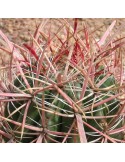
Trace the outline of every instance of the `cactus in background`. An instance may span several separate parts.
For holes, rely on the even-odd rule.
[[[122,71],[122,64],[117,58],[122,56],[117,52],[117,48],[121,48],[124,43],[111,39],[108,43],[104,44],[110,32],[116,23],[113,21],[98,43],[94,40],[93,35],[88,33],[87,27],[84,28],[83,34],[79,35],[77,28],[77,20],[75,20],[74,29],[65,19],[65,24],[62,28],[68,32],[64,41],[59,38],[59,33],[57,33],[51,38],[44,33],[40,31],[40,25],[37,30],[37,31],[32,39],[31,45],[25,45],[25,49],[21,47],[18,47],[21,53],[21,59],[16,57],[18,50],[13,51],[13,59],[16,61],[10,64],[9,77],[6,84],[6,91],[1,91],[1,95],[3,95],[1,102],[7,102],[3,109],[4,112],[0,116],[2,120],[2,131],[1,129],[2,137],[6,143],[10,138],[15,142],[20,142],[24,143],[31,142],[56,142],[54,143],[63,142],[71,143],[84,142],[124,142],[124,134],[123,130],[124,124],[124,105],[123,101],[124,89],[124,83],[121,72],[119,76],[116,72],[118,70]],[[4,36],[3,38],[10,46],[13,50],[13,44]],[[46,44],[43,50],[41,47],[44,40]],[[93,43],[92,38],[95,42]]]

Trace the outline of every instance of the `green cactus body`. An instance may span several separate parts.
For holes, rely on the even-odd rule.
[[[39,127],[43,127],[41,123],[41,115],[40,104],[42,107],[42,95],[44,95],[45,104],[44,102],[45,107],[54,112],[56,112],[64,114],[74,114],[74,110],[72,108],[55,89],[51,90],[47,90],[43,92],[38,93],[33,99],[30,104],[26,120],[26,124]],[[51,131],[63,132],[67,133],[69,130],[74,120],[74,118],[69,118],[64,116],[60,116],[55,113],[53,113],[45,112],[46,120],[46,128]],[[114,99],[93,109],[95,110],[89,110],[91,111],[85,113],[86,116],[98,116],[115,115],[119,109],[119,104],[118,100]],[[64,92],[75,102],[79,100],[82,88],[82,83],[83,85],[84,81],[83,77],[77,79],[79,79],[79,80],[68,83],[62,87]],[[95,128],[101,131],[105,131],[105,123],[107,123],[107,125],[111,122],[112,118],[107,118],[109,119],[87,119],[87,123],[88,123]],[[81,104],[81,107],[84,112],[84,107],[91,106],[93,102],[95,95],[94,91],[89,87],[87,87],[85,93],[84,97]],[[6,117],[8,117],[10,113],[11,113],[21,106],[21,105],[26,103],[28,101],[19,101],[21,102],[17,102],[9,103],[6,109],[5,113]],[[29,142],[37,138],[37,135],[31,136],[31,138],[25,133],[31,133],[32,131],[25,128],[24,130],[24,134],[22,139],[20,139],[20,134],[15,133],[15,137],[19,136],[18,137],[19,142]],[[25,107],[24,107],[13,115],[10,118],[21,123],[22,122],[24,113]],[[20,90],[24,90],[27,88],[26,87],[21,76],[19,76],[14,80],[14,85],[20,89]],[[100,87],[101,88],[105,88],[111,86],[115,84],[115,81],[113,77],[109,77]],[[92,136],[93,131],[89,128],[85,126],[86,136],[87,134],[87,140],[90,141],[94,140],[98,137],[96,136]],[[98,95],[95,101],[96,102],[106,99],[111,95],[113,95],[115,92],[112,91],[107,94],[103,93],[105,94],[99,98]],[[74,138],[75,138],[75,142],[80,142],[79,136],[75,136],[69,136],[66,141],[67,142],[74,142]],[[21,131],[21,130],[20,126],[19,128],[13,125],[15,124],[10,124],[10,126],[12,130]],[[35,86],[34,85],[34,80],[31,78],[27,79],[31,87]],[[60,142],[62,142],[62,141],[64,137],[59,136],[55,136],[54,139]],[[71,133],[75,133],[78,134],[78,130],[72,129]],[[98,81],[102,79],[103,79],[103,75],[99,77]],[[120,122],[117,126],[118,129],[121,124]],[[120,136],[118,138],[122,139],[124,137]],[[26,90],[25,93],[30,93]],[[29,77],[32,74],[28,74]],[[41,76],[39,79],[43,79]],[[35,100],[36,102],[32,101]],[[112,137],[114,137],[113,134]],[[49,139],[48,142],[50,142]],[[35,74],[34,77],[35,79]]]
[[[117,113],[119,110],[119,105],[120,107],[118,99],[113,99],[101,105],[94,108],[94,113],[92,109],[92,111],[89,111],[91,112],[85,115],[92,116],[93,116],[93,118],[97,116],[109,116],[117,114]],[[88,123],[92,126],[98,130],[102,132],[106,132],[104,131],[106,130],[108,125],[112,122],[112,116],[111,118],[95,119],[88,119],[87,122]],[[108,78],[100,87],[101,88],[105,88],[109,87],[113,85],[115,85],[115,80],[112,76]],[[107,92],[105,95],[105,92],[101,94],[104,94],[101,98],[99,97],[96,98],[96,100],[100,100],[101,101],[107,99],[112,95],[115,95],[115,91],[110,91],[107,95]],[[92,141],[96,139],[97,138],[96,134],[95,137],[91,135],[86,135],[88,136],[88,140]],[[123,140],[123,135],[117,135],[119,136],[115,135],[116,136],[112,135],[109,135],[112,137],[117,137],[115,138]],[[89,134],[93,134],[90,132],[93,132],[90,128],[86,127],[85,128],[86,132],[89,132]],[[120,122],[117,126],[116,128],[120,128],[122,123]],[[103,79],[104,75],[103,75],[99,77],[101,78],[99,79]],[[87,102],[86,100],[85,102]]]

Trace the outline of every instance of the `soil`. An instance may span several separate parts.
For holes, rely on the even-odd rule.
[[[20,19],[14,18],[7,19],[3,18],[0,18],[0,30],[1,30],[7,35],[9,39],[15,43],[20,44],[20,45],[24,42],[26,42],[30,40],[30,38],[29,31],[32,35],[33,34],[35,30],[37,25],[41,22],[42,22],[42,18],[36,18],[38,19],[30,18],[18,18]],[[84,22],[86,22],[90,29],[93,30],[98,28],[104,25],[104,27],[99,29],[97,32],[97,36],[99,36],[100,37],[102,33],[111,23],[114,19],[105,19],[104,18],[100,19],[99,18],[97,19],[89,18],[91,19],[86,19],[82,18],[84,19],[79,19],[79,23],[80,25]],[[123,23],[125,23],[125,19],[116,19],[114,20],[117,20],[116,27],[118,27]],[[52,23],[53,29],[57,29],[58,25],[57,23]],[[123,35],[124,33],[125,35],[125,31],[124,29],[121,31]],[[72,21],[73,23],[72,19],[68,19],[68,21]],[[46,28],[45,30],[47,30]]]
[[[0,18],[0,30],[2,30],[9,39],[11,41],[16,44],[21,45],[25,42],[28,42],[30,39],[30,34],[33,35],[37,26],[44,20],[41,18],[11,18],[7,19],[3,18]],[[83,27],[83,25],[85,22],[88,28],[89,26],[90,31],[93,31],[97,29],[97,30],[94,35],[98,40],[106,30],[106,28],[114,21],[112,20],[116,20],[116,24],[114,30],[119,28],[119,27],[122,23],[124,28],[125,24],[125,19],[121,19],[101,18],[102,19],[97,18],[93,19],[93,18],[86,19],[84,18],[80,18],[78,22],[78,26],[79,28]],[[58,30],[60,23],[60,19],[59,19],[55,21],[55,19],[48,19],[47,25],[41,30],[46,33],[47,33],[50,27],[50,22],[51,22],[51,31],[55,32],[56,31]],[[7,55],[3,53],[4,52],[0,50],[0,57],[1,57],[8,60]],[[120,35],[125,36],[125,29],[123,28],[121,29],[120,30]],[[73,27],[73,19],[67,19],[67,22],[68,20]],[[1,61],[0,59],[0,63],[1,65]],[[53,20],[51,21],[49,20]]]

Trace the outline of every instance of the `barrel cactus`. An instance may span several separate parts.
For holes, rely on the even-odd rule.
[[[6,103],[1,114],[2,124],[1,132],[5,143],[11,140],[14,142],[30,143],[28,142],[59,143],[98,142],[124,142],[124,134],[123,129],[124,125],[123,106],[124,105],[122,96],[124,95],[124,91],[121,89],[125,86],[120,80],[118,75],[115,70],[119,70],[119,67],[123,68],[120,62],[116,60],[118,44],[115,47],[115,42],[112,41],[101,49],[101,44],[104,40],[104,36],[98,43],[89,43],[91,39],[86,28],[84,28],[84,36],[83,40],[77,35],[76,26],[76,19],[74,26],[74,31],[68,23],[65,19],[67,23],[66,28],[70,34],[67,37],[65,42],[61,41],[56,33],[53,39],[53,43],[56,39],[60,43],[54,52],[49,38],[42,34],[42,38],[46,41],[46,45],[43,49],[39,38],[41,35],[32,37],[33,41],[30,46],[25,44],[25,48],[27,48],[27,55],[22,55],[23,59],[17,59],[17,57],[13,55],[15,62],[11,64],[9,72],[11,73],[11,83],[8,78],[7,91],[2,93],[5,98],[2,100]],[[114,21],[107,30],[113,26]],[[96,50],[92,50],[94,45]],[[47,54],[51,52],[51,56]],[[113,43],[114,46],[109,46]]]

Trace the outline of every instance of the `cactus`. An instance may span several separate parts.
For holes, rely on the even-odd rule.
[[[2,132],[8,137],[3,136],[6,143],[9,138],[13,138],[14,142],[20,142],[24,143],[31,142],[64,142],[68,143],[79,142],[124,142],[124,132],[121,130],[124,125],[124,120],[122,116],[123,108],[120,97],[124,94],[121,90],[124,85],[119,85],[119,81],[116,74],[111,70],[120,64],[114,65],[114,60],[110,55],[114,52],[114,47],[107,46],[103,52],[99,51],[90,53],[92,47],[87,44],[89,39],[86,35],[86,47],[83,43],[76,34],[76,23],[75,21],[74,34],[70,36],[73,40],[73,36],[75,40],[73,43],[68,37],[67,40],[73,45],[64,46],[69,43],[63,43],[58,39],[62,44],[61,48],[57,51],[55,55],[47,55],[41,48],[39,42],[33,38],[32,48],[27,44],[29,56],[24,58],[24,62],[19,60],[16,63],[18,68],[15,73],[15,67],[11,67],[11,71],[13,80],[9,86],[11,86],[10,91],[11,94],[19,94],[25,97],[12,96],[8,96],[7,104],[4,109],[4,115],[0,117],[3,119],[3,125]],[[52,47],[49,46],[49,50],[53,53]],[[87,31],[85,29],[85,36]],[[92,46],[96,46],[94,43]],[[10,136],[7,136],[7,132]],[[118,129],[119,135],[117,132]],[[36,47],[34,47],[36,43]]]

